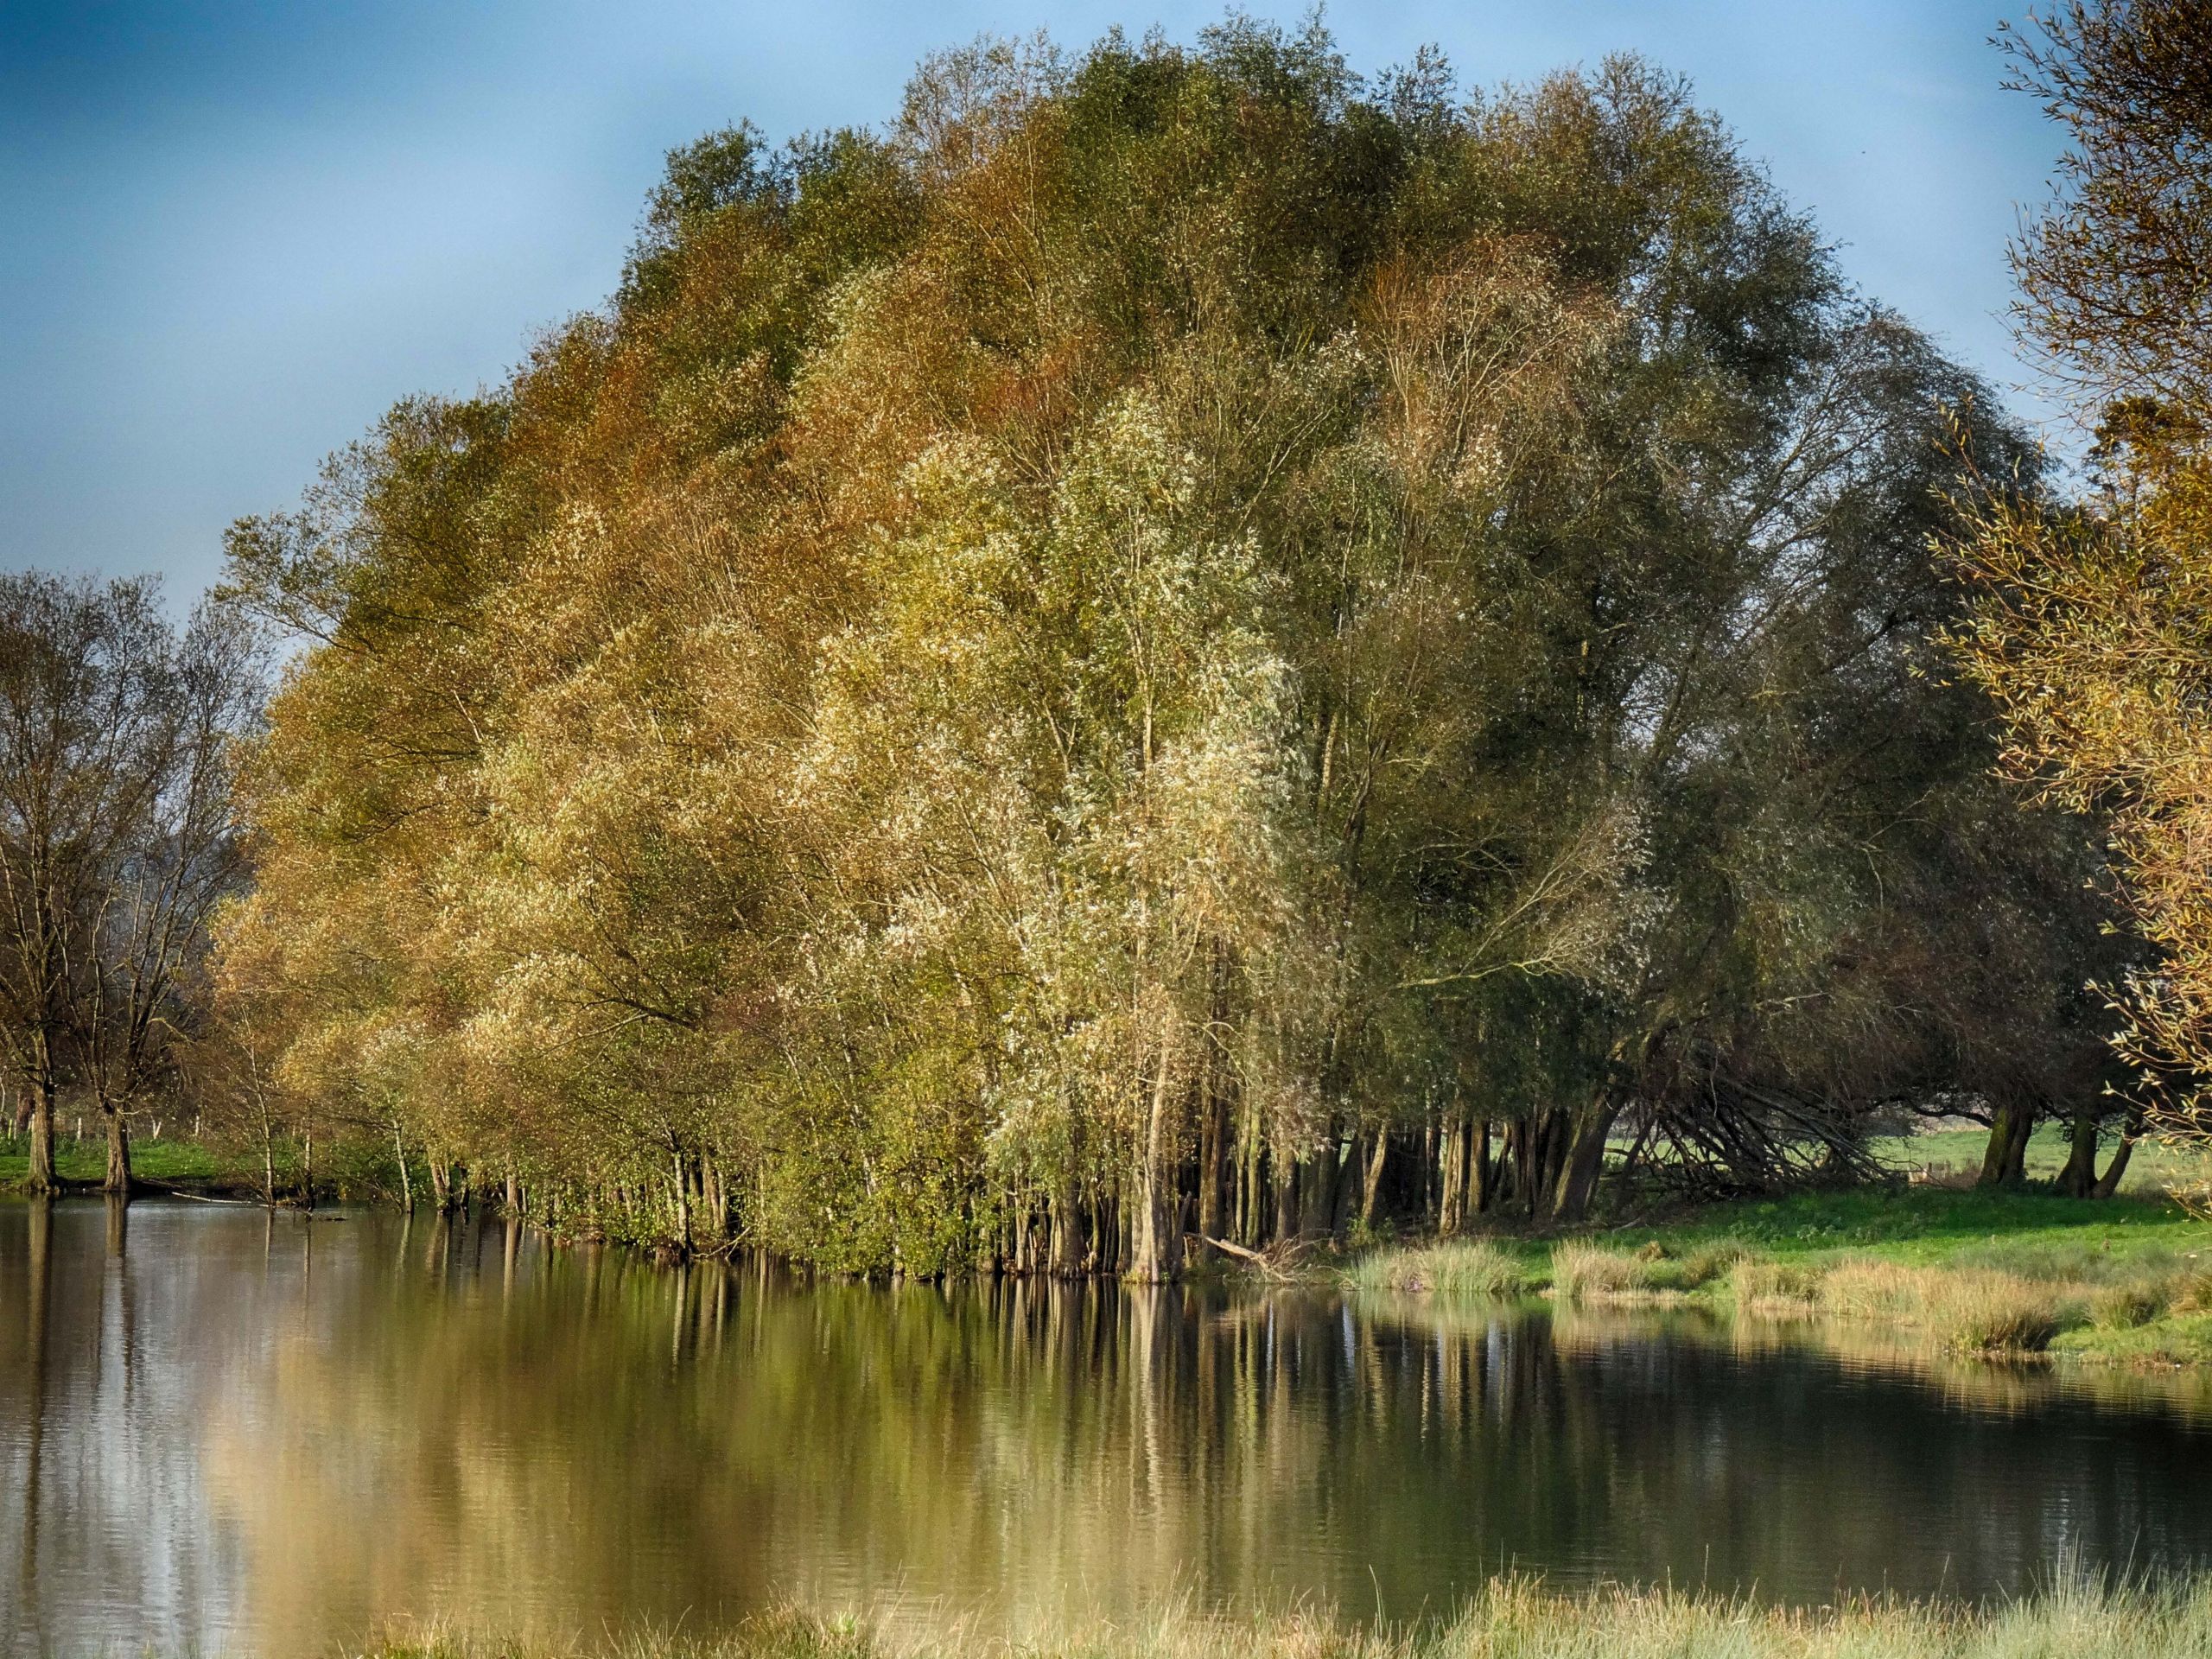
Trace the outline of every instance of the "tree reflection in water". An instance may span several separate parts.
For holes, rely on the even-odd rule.
[[[1892,1334],[1643,1317],[1594,1318],[1426,1302],[1014,1281],[889,1287],[795,1281],[761,1262],[664,1269],[616,1250],[554,1249],[518,1226],[378,1215],[310,1220],[202,1205],[0,1206],[0,1548],[15,1556],[0,1640],[8,1650],[162,1644],[308,1651],[396,1616],[450,1617],[551,1636],[645,1621],[701,1630],[771,1602],[958,1610],[1019,1624],[1067,1611],[1122,1612],[1184,1592],[1208,1601],[1313,1596],[1400,1616],[1440,1609],[1502,1567],[1540,1572],[1556,1583],[1665,1579],[1797,1600],[1885,1586],[1911,1595],[2018,1592],[2070,1560],[2146,1567],[2212,1562],[2212,1399],[2198,1380],[1944,1364]]]

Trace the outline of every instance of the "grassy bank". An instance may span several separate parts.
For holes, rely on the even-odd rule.
[[[2212,1589],[2070,1590],[1985,1610],[1876,1601],[1800,1612],[1677,1592],[1611,1591],[1578,1598],[1549,1595],[1527,1584],[1497,1584],[1451,1624],[1413,1633],[1374,1629],[1311,1614],[1211,1620],[1181,1612],[1144,1622],[990,1637],[960,1628],[924,1634],[789,1615],[759,1619],[723,1637],[701,1640],[642,1637],[549,1645],[494,1638],[397,1639],[367,1650],[366,1659],[555,1659],[556,1656],[603,1655],[620,1659],[941,1659],[980,1655],[1031,1659],[2170,1659],[2212,1654]]]
[[[1782,1199],[1708,1206],[1670,1224],[1623,1230],[1555,1243],[1497,1237],[1375,1251],[1353,1264],[1346,1276],[1366,1289],[1500,1295],[1546,1291],[1571,1302],[1707,1300],[1759,1316],[1866,1318],[1910,1325],[1957,1352],[2053,1351],[2147,1364],[2212,1363],[2212,1230],[2160,1196],[2078,1201],[2042,1192],[1997,1193],[1919,1186],[1802,1194]]]
[[[259,1172],[225,1159],[203,1143],[190,1141],[145,1139],[131,1144],[133,1173],[142,1180],[200,1188],[236,1185],[259,1187]],[[61,1135],[55,1141],[56,1174],[66,1182],[97,1183],[105,1179],[107,1146],[102,1138]],[[0,1138],[0,1191],[19,1188],[28,1178],[29,1146],[22,1137]]]

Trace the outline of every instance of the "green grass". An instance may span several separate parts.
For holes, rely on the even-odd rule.
[[[205,1145],[193,1141],[147,1140],[132,1142],[132,1166],[135,1175],[147,1180],[188,1185],[257,1180],[257,1173],[219,1158]],[[89,1136],[82,1140],[63,1135],[56,1141],[56,1173],[66,1181],[98,1182],[105,1178],[106,1164],[105,1141]],[[29,1146],[23,1138],[0,1138],[0,1191],[21,1186],[28,1177]]]
[[[1935,1181],[1970,1179],[1980,1174],[1988,1134],[1980,1128],[1940,1130],[1910,1136],[1877,1137],[1869,1146],[1879,1160],[1899,1170],[1918,1173]],[[2120,1185],[2123,1193],[2153,1196],[2171,1186],[2201,1182],[2212,1176],[2212,1154],[2147,1140],[2137,1143]],[[2048,1122],[2037,1127],[2025,1148],[2024,1169],[2031,1179],[2049,1181],[2068,1161],[2070,1135],[2065,1124]],[[2113,1148],[2109,1138],[2100,1146],[2099,1168],[2104,1167]]]
[[[397,1637],[365,1650],[363,1659],[555,1659],[555,1656],[605,1655],[609,1659],[953,1659],[953,1656],[990,1656],[992,1659],[2180,1659],[2212,1654],[2212,1590],[2199,1583],[2168,1588],[2073,1588],[1985,1608],[1868,1599],[1831,1608],[1792,1611],[1673,1591],[1610,1589],[1577,1597],[1554,1595],[1525,1581],[1496,1582],[1452,1621],[1409,1630],[1350,1623],[1316,1611],[1209,1618],[1182,1610],[1131,1622],[1049,1627],[1003,1637],[956,1624],[915,1633],[864,1619],[825,1619],[790,1613],[760,1618],[719,1638],[633,1637],[543,1645],[502,1637]]]
[[[1897,1321],[1962,1353],[2053,1351],[2075,1356],[2145,1364],[2212,1363],[2212,1229],[2164,1198],[2142,1195],[2079,1201],[2042,1192],[1999,1192],[1916,1185],[1848,1189],[1707,1206],[1669,1222],[1556,1241],[1501,1236],[1371,1253],[1345,1274],[1355,1286],[1382,1285],[1494,1294],[1548,1288],[1562,1301],[1703,1301],[1764,1316],[1813,1314]],[[1478,1259],[1480,1270],[1462,1274],[1452,1265],[1458,1251]]]

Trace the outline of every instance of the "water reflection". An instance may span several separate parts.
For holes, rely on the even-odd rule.
[[[1066,1607],[1122,1611],[1181,1590],[1211,1599],[1320,1594],[1357,1611],[1437,1610],[1503,1566],[1540,1570],[1556,1581],[1671,1578],[1797,1599],[1885,1585],[1912,1594],[2019,1590],[2067,1557],[2144,1567],[2212,1562],[2212,1401],[2199,1380],[1944,1365],[1882,1335],[1657,1319],[1522,1316],[1428,1303],[1227,1296],[1044,1284],[805,1287],[756,1264],[661,1271],[618,1251],[554,1250],[519,1227],[380,1216],[312,1220],[199,1205],[0,1206],[0,1552],[12,1553],[0,1648],[307,1651],[397,1616],[449,1616],[556,1637],[644,1620],[701,1630],[772,1601],[957,1609],[1020,1624]]]

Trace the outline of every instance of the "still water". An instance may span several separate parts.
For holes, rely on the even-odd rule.
[[[1357,1614],[1437,1611],[1503,1567],[1560,1583],[1667,1580],[1807,1601],[1853,1587],[1978,1596],[2029,1588],[2065,1563],[2151,1569],[2212,1563],[2212,1389],[2196,1380],[1932,1364],[1913,1347],[1857,1334],[1367,1301],[1056,1285],[810,1287],[758,1266],[663,1270],[616,1250],[554,1249],[522,1228],[362,1213],[313,1220],[194,1203],[0,1205],[0,1636],[5,1653],[314,1653],[395,1620],[442,1618],[558,1638],[644,1624],[701,1631],[776,1602],[1025,1625],[1058,1612],[1123,1613],[1178,1593],[1209,1602],[1322,1598]]]

